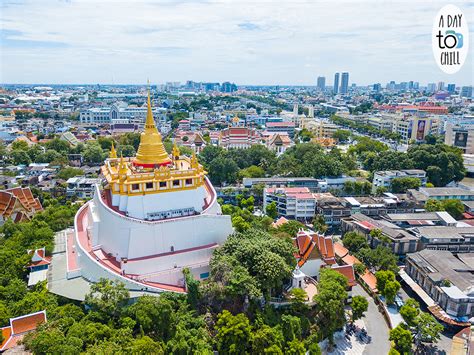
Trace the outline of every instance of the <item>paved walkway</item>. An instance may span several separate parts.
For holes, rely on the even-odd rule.
[[[389,334],[389,329],[385,320],[378,310],[378,309],[374,301],[360,285],[358,285],[353,288],[353,296],[360,295],[364,297],[368,300],[369,304],[368,310],[363,318],[368,334],[372,339],[371,343],[367,344],[361,354],[368,355],[375,355],[388,354],[390,349]]]
[[[328,341],[326,340],[320,343],[320,346],[323,354],[328,355],[362,355],[367,345],[365,342],[361,342],[354,334],[349,337],[351,339],[345,339],[345,332],[337,332],[334,337],[335,344],[336,346],[333,351],[329,352],[326,349]],[[357,320],[355,323],[357,327],[361,328],[365,328],[365,324],[363,320]]]

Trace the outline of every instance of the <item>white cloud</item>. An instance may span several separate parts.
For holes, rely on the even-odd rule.
[[[0,82],[91,83],[143,83],[148,76],[155,82],[192,80],[215,81],[231,80],[239,84],[314,84],[316,76],[325,75],[329,85],[335,71],[350,71],[352,81],[362,84],[377,82],[416,80],[423,83],[441,80],[463,84],[473,84],[472,49],[464,68],[454,76],[443,74],[437,67],[432,56],[430,35],[433,18],[444,2],[422,1],[389,2],[375,1],[356,2],[274,1],[72,1],[4,1],[0,17],[2,29]],[[459,3],[473,28],[472,8],[467,1]]]

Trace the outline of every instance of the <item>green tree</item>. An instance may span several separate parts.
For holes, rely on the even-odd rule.
[[[103,150],[99,144],[95,143],[91,143],[87,144],[83,155],[84,159],[85,162],[95,164],[102,163],[104,159],[104,154]]]
[[[64,167],[66,168],[62,168],[58,173],[57,176],[62,179],[67,180],[72,177],[84,175],[84,173],[82,170],[82,169],[71,167]]]
[[[291,308],[294,314],[304,314],[309,309],[306,303],[308,299],[308,297],[306,293],[303,289],[297,288],[293,288],[290,292],[289,291]]]
[[[130,352],[134,354],[163,354],[165,353],[163,347],[160,343],[155,341],[149,337],[148,336],[144,336],[144,337],[137,339],[134,340],[130,348]]]
[[[349,139],[351,136],[351,132],[348,130],[337,129],[333,134],[333,138],[337,140],[342,143],[346,143]]]
[[[366,298],[362,296],[357,295],[352,298],[351,306],[352,312],[352,321],[354,321],[363,317],[368,308],[368,302]]]
[[[313,226],[313,229],[318,232],[323,234],[327,231],[328,227],[326,223],[323,215],[319,214],[315,215],[312,222]]]
[[[261,167],[253,165],[252,165],[248,167],[240,170],[238,175],[240,179],[247,178],[255,178],[264,177],[265,175],[265,171]]]
[[[416,321],[419,314],[420,313],[419,304],[415,299],[409,298],[405,303],[400,309],[400,314],[404,320],[410,327],[414,327],[416,325]]]
[[[442,201],[441,201],[434,199],[428,199],[425,204],[425,209],[427,212],[431,212],[444,211],[444,207]]]
[[[464,206],[460,200],[456,199],[449,199],[443,201],[443,206],[445,211],[449,213],[452,217],[458,220],[462,218],[464,211]]]
[[[124,157],[133,157],[136,155],[136,151],[134,147],[131,145],[120,145],[117,150],[118,156],[122,155]]]
[[[124,284],[118,281],[113,281],[102,278],[96,283],[92,283],[90,292],[85,296],[85,302],[91,309],[99,314],[101,314],[102,318],[106,320],[110,318],[114,319],[118,319],[121,313],[123,306],[129,301],[129,293]]]
[[[285,223],[281,224],[277,229],[278,232],[282,232],[286,233],[292,237],[296,237],[297,233],[300,229],[304,228],[303,224],[295,220],[290,220]]]
[[[397,193],[404,193],[409,189],[416,189],[420,187],[421,183],[420,179],[411,177],[397,177],[399,178],[394,178],[391,182],[391,188],[392,192]]]
[[[276,202],[272,202],[266,206],[265,211],[268,216],[273,219],[276,219],[278,215],[277,212]]]
[[[440,336],[444,328],[431,314],[425,312],[421,312],[417,318],[416,323],[416,330],[415,339],[420,342],[431,342],[435,343],[440,340]]]
[[[397,281],[388,281],[385,286],[385,287],[383,291],[383,295],[385,296],[387,304],[393,304],[395,300],[395,298],[401,286],[400,285]]]
[[[316,309],[319,328],[328,338],[331,344],[333,343],[333,336],[337,329],[340,329],[345,323],[345,318],[344,305],[348,295],[346,291],[347,287],[347,279],[342,275],[331,269],[322,269],[320,273],[320,281],[318,285],[318,293],[313,297],[316,304]]]
[[[353,253],[358,251],[363,248],[367,248],[368,246],[367,238],[359,232],[351,231],[352,232],[347,232],[342,239],[343,244],[349,251],[353,252]]]
[[[217,185],[222,185],[226,183],[230,184],[236,182],[237,177],[238,167],[236,163],[232,160],[228,158],[220,156],[211,161],[208,166],[208,170],[209,176],[212,182]]]
[[[232,217],[232,224],[236,231],[239,232],[244,232],[250,229],[251,225],[241,216],[237,216],[239,215]]]
[[[395,349],[400,353],[409,353],[412,347],[412,335],[410,331],[406,329],[401,325],[399,325],[391,330],[390,331],[390,335],[389,339],[395,343]]]
[[[12,161],[14,165],[28,165],[32,162],[30,157],[29,156],[26,151],[22,150],[13,150],[10,154]]]
[[[252,344],[252,353],[261,354],[268,352],[268,349],[275,347],[279,349],[279,353],[282,353],[281,348],[283,347],[284,341],[283,335],[280,327],[271,327],[266,324],[264,324],[254,332]]]
[[[245,315],[241,313],[234,316],[229,311],[225,310],[219,314],[216,326],[216,330],[217,332],[215,336],[218,351],[227,354],[243,354],[248,352],[251,347],[252,331],[249,320]]]

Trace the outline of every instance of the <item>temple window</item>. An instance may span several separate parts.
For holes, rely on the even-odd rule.
[[[146,189],[153,189],[153,182],[147,182],[146,185]]]
[[[140,189],[140,188],[139,184],[132,184],[132,191],[136,191]]]
[[[160,188],[166,188],[167,186],[167,182],[165,181],[161,181],[159,184]]]
[[[185,180],[185,184],[188,185],[192,185],[193,184],[193,180],[190,178],[189,178]]]
[[[180,186],[180,180],[173,180],[173,186]]]

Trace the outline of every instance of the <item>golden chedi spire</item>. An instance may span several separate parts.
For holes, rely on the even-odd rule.
[[[109,154],[109,158],[111,159],[115,159],[117,158],[117,154],[114,146],[114,144],[112,141],[111,149]]]
[[[144,132],[141,133],[140,143],[134,164],[140,166],[147,168],[153,168],[159,165],[166,165],[171,163],[171,160],[168,155],[162,142],[162,138],[155,125],[150,100],[150,93],[148,90],[147,109],[147,114]]]

